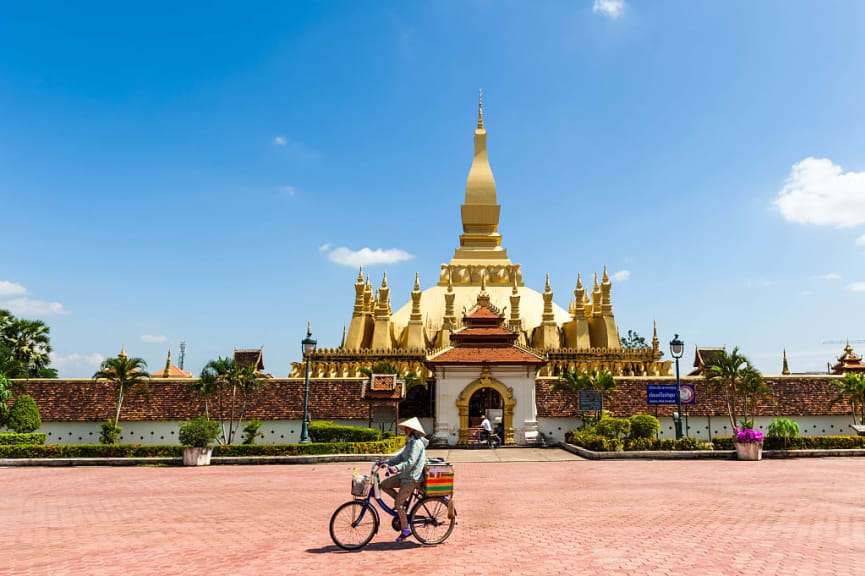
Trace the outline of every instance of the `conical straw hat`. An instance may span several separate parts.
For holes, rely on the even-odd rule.
[[[410,429],[423,436],[425,436],[425,432],[418,418],[413,417],[398,424],[398,428]]]

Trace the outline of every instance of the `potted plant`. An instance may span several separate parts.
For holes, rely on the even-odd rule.
[[[183,466],[198,466],[209,465],[213,449],[210,445],[217,437],[219,426],[218,422],[209,420],[203,416],[194,419],[180,424],[179,440],[183,447]]]
[[[762,459],[763,436],[762,432],[751,428],[743,427],[741,430],[737,428],[735,445],[736,447],[737,459],[741,460],[758,461]]]

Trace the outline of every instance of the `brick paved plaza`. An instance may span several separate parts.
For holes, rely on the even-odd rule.
[[[394,532],[385,525],[367,549],[350,554],[332,546],[327,529],[330,513],[348,497],[351,465],[281,466],[214,466],[207,468],[20,468],[0,470],[0,540],[4,543],[0,574],[478,574],[647,574],[848,575],[865,574],[865,459],[770,460],[757,463],[729,461],[616,461],[464,462],[457,465],[458,524],[449,542],[436,548],[423,548],[414,543],[393,544]]]

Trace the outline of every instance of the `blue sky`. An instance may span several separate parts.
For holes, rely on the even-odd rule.
[[[459,241],[459,211],[471,157],[478,88],[483,88],[489,153],[502,207],[500,230],[512,260],[522,264],[526,284],[541,290],[548,271],[557,302],[566,307],[579,271],[585,278],[605,265],[625,279],[613,283],[613,305],[620,328],[649,335],[655,318],[663,342],[677,333],[691,346],[738,345],[767,373],[778,373],[784,346],[793,371],[821,370],[841,348],[824,340],[865,339],[865,113],[864,37],[865,4],[853,2],[692,2],[589,0],[582,2],[275,3],[5,4],[0,8],[0,209],[3,215],[0,306],[50,323],[61,376],[89,377],[100,359],[125,348],[158,370],[169,346],[188,341],[187,370],[238,347],[264,346],[267,370],[283,377],[298,354],[308,319],[321,346],[336,346],[351,312],[358,250],[397,261],[367,267],[377,283],[386,268],[395,309],[408,299],[415,270],[429,287]]]

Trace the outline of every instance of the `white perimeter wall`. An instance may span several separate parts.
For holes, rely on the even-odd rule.
[[[836,435],[845,436],[856,435],[851,426],[853,417],[847,416],[790,416],[799,426],[801,436],[829,436]],[[578,428],[582,421],[578,418],[548,418],[540,417],[538,421],[538,428],[547,440],[563,442],[565,433],[569,430]],[[709,439],[709,417],[687,417],[689,435],[699,439]],[[731,436],[729,418],[712,416],[711,421],[711,436]],[[661,427],[659,438],[675,438],[675,431],[673,419],[669,417],[659,417]],[[767,434],[770,423],[777,417],[758,417],[754,419],[756,428]]]

